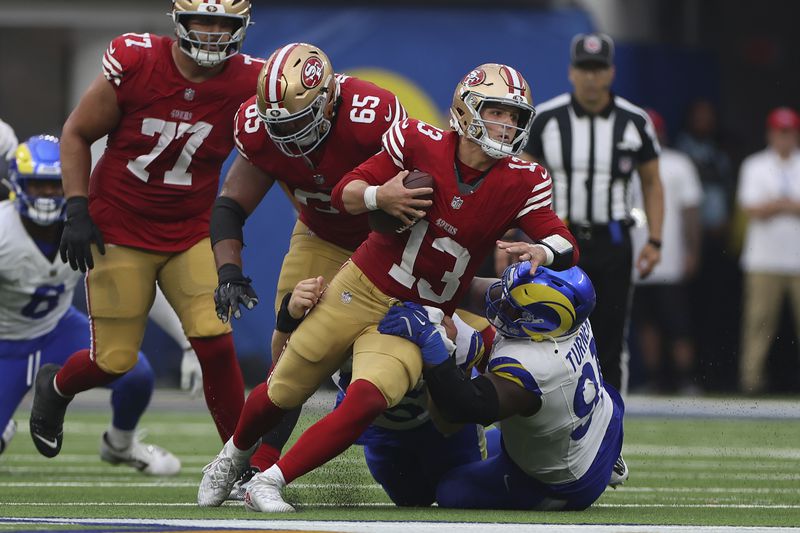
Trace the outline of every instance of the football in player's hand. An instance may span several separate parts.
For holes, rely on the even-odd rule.
[[[374,211],[369,212],[369,225],[372,230],[381,233],[401,233],[409,228],[399,219],[382,210],[379,209]],[[417,170],[413,170],[404,178],[403,183],[406,188],[411,189],[434,187],[434,178],[429,174],[423,171]],[[434,200],[433,194],[428,194],[415,197],[425,200]]]

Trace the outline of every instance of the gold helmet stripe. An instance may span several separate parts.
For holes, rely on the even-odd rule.
[[[276,55],[271,65],[267,67],[270,73],[268,81],[268,91],[269,99],[267,103],[273,108],[281,107],[280,103],[283,99],[281,92],[281,79],[283,75],[283,71],[286,61],[292,50],[298,46],[298,43],[293,43],[283,47]]]

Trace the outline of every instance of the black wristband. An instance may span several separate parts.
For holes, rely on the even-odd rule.
[[[653,237],[649,238],[647,242],[654,247],[659,250],[660,250],[662,246],[662,242],[660,239],[652,238]]]
[[[79,215],[88,214],[88,198],[84,196],[74,196],[66,199],[66,206],[65,210],[67,218],[71,218]]]
[[[301,323],[304,317],[298,318],[292,317],[288,310],[288,306],[292,293],[290,292],[285,295],[281,303],[280,308],[276,317],[276,324],[275,329],[280,332],[285,333],[292,333]]]
[[[219,268],[217,272],[218,276],[218,280],[220,284],[227,283],[240,283],[245,282],[249,283],[251,280],[244,276],[242,269],[237,265],[230,263],[226,263]]]
[[[212,211],[210,225],[210,236],[212,247],[221,240],[234,239],[243,243],[243,226],[247,216],[244,210],[239,203],[232,199],[224,196],[220,196],[215,200]]]

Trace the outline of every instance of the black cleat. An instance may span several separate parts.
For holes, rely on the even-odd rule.
[[[49,458],[53,458],[59,454],[63,440],[63,423],[66,409],[71,399],[66,399],[57,393],[54,386],[54,377],[61,367],[55,364],[45,364],[39,370],[35,379],[33,403],[29,422],[31,438],[39,453]]]
[[[234,484],[230,494],[228,498],[229,500],[244,501],[245,494],[250,484],[251,478],[262,471],[259,468],[254,466],[250,466],[242,472],[242,473]]]

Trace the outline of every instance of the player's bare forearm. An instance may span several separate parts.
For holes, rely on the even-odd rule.
[[[90,145],[73,130],[68,129],[67,123],[64,128],[60,142],[60,147],[63,189],[65,197],[88,196],[88,190],[91,165],[91,158]]]
[[[243,246],[242,242],[236,239],[226,239],[218,242],[213,246],[213,251],[216,267],[218,269],[225,264],[233,264],[242,269],[241,251]]]
[[[248,216],[252,213],[273,185],[274,180],[259,168],[252,164],[240,154],[237,154],[225,178],[220,195],[231,199],[237,202]]]
[[[658,240],[662,239],[662,233],[664,209],[663,189],[658,166],[658,157],[639,165],[638,169],[640,176],[644,203],[644,207],[647,218],[650,238]]]
[[[342,201],[346,211],[350,214],[355,215],[365,213],[369,210],[366,205],[364,198],[364,193],[369,185],[366,181],[360,180],[353,180],[344,187],[342,194]]]
[[[88,195],[88,186],[91,167],[91,144],[115,129],[121,117],[121,111],[117,103],[115,92],[111,84],[100,74],[92,83],[66,121],[62,130],[60,147],[64,195],[68,197]]]

